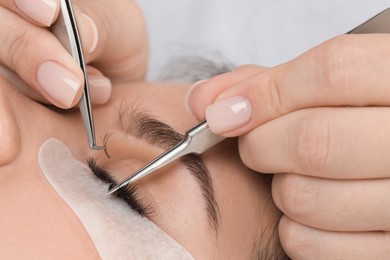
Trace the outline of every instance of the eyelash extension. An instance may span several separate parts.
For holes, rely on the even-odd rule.
[[[122,188],[115,193],[117,197],[125,201],[131,208],[139,213],[143,217],[147,217],[151,215],[154,211],[151,205],[144,205],[144,201],[140,197],[138,189],[134,184],[134,186]],[[95,177],[96,177],[103,182],[109,184],[110,188],[116,185],[116,181],[112,178],[112,174],[107,171],[104,166],[102,167],[98,166],[95,158],[88,158],[87,161],[89,167],[93,173]]]

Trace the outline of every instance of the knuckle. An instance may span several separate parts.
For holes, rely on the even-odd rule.
[[[236,71],[249,71],[254,73],[258,73],[264,70],[266,68],[258,65],[250,64],[245,64],[247,65],[243,65],[237,68]]]
[[[363,73],[356,73],[364,70],[365,62],[363,61],[367,59],[364,49],[358,45],[356,45],[354,40],[352,40],[347,36],[343,35],[334,38],[323,45],[321,51],[315,52],[314,60],[321,61],[316,63],[323,67],[318,72],[322,74],[317,77],[324,80],[323,84],[319,84],[327,87],[332,91],[337,91],[338,94],[344,96],[349,95],[352,88],[356,89],[356,82],[359,82],[359,75]]]
[[[281,204],[280,206],[283,212],[288,216],[295,219],[305,220],[309,216],[313,214],[316,209],[317,201],[317,186],[311,180],[306,177],[293,174],[285,174],[281,177],[280,184],[280,189],[279,193],[281,197]]]
[[[247,94],[250,100],[257,100],[259,104],[261,104],[264,114],[270,114],[273,118],[275,115],[285,115],[288,111],[285,94],[285,90],[284,89],[279,75],[275,75],[272,73],[266,73],[266,76],[262,73],[249,79],[248,85],[251,86],[248,90]]]
[[[315,171],[320,171],[327,166],[329,156],[331,140],[331,128],[329,120],[325,117],[318,115],[318,113],[312,113],[312,114],[299,120],[291,127],[290,134],[288,141],[289,156],[292,162],[298,169],[301,173],[305,173]]]
[[[285,90],[282,86],[284,85],[281,81],[281,77],[277,75],[271,74],[269,78],[269,82],[268,86],[270,86],[269,91],[269,95],[264,95],[268,98],[267,102],[269,105],[271,110],[269,111],[275,111],[278,115],[282,115],[287,114],[289,110],[287,106],[287,100],[285,94]]]
[[[296,259],[301,259],[310,254],[309,252],[311,251],[312,245],[311,241],[306,237],[302,226],[288,218],[284,216],[280,221],[279,230],[280,239],[282,246],[285,251],[291,258]]]
[[[18,66],[23,59],[25,52],[28,48],[30,40],[30,35],[27,29],[17,24],[12,24],[7,28],[8,42],[8,46],[7,50],[5,54],[5,62],[9,68],[13,70],[17,70]]]
[[[254,162],[254,157],[256,153],[257,152],[253,150],[253,142],[251,141],[250,134],[248,134],[243,136],[238,139],[238,148],[240,157],[242,161],[247,167],[252,169],[255,170],[256,166]]]

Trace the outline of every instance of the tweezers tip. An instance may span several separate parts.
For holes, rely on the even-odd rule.
[[[110,195],[116,192],[122,188],[133,183],[134,182],[139,179],[139,177],[136,173],[129,178],[116,185],[111,187],[111,186],[109,187],[108,192],[107,194]]]
[[[121,185],[116,185],[114,186],[109,188],[107,194],[107,195],[111,195],[117,191],[121,188]]]
[[[124,181],[116,185],[112,186],[109,187],[107,195],[111,195],[119,190],[125,186],[131,183],[131,181],[127,180],[125,181]]]

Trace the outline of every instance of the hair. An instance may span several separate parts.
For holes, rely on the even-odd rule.
[[[199,55],[189,56],[180,56],[172,58],[164,67],[157,80],[170,81],[176,81],[190,83],[194,83],[200,80],[207,79],[217,75],[232,71],[235,67],[232,62],[223,60],[223,56],[218,52],[208,53],[208,58]],[[282,213],[274,205],[271,196],[263,212],[266,213],[275,215],[275,218],[270,220],[269,223],[265,223],[263,228],[259,232],[258,236],[254,240],[250,259],[257,260],[281,260],[290,259],[284,251],[281,245],[278,233],[278,224]]]
[[[207,58],[203,56],[198,55],[190,56],[181,56],[173,57],[164,67],[158,76],[158,80],[167,81],[176,81],[190,83],[194,83],[200,80],[207,79],[217,75],[231,71],[236,67],[232,62],[223,60],[222,55],[218,52],[213,53],[208,53]]]
[[[278,232],[278,226],[280,218],[282,214],[274,205],[271,196],[270,197],[263,211],[264,214],[270,214],[275,215],[274,218],[269,219],[267,223],[263,223],[263,227],[254,241],[250,259],[253,260],[286,260],[290,259],[284,251],[281,245]]]

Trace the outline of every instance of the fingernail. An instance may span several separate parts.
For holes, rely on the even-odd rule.
[[[15,0],[15,4],[21,11],[32,19],[41,24],[46,26],[50,26],[53,22],[54,18],[57,8],[57,1],[55,0]]]
[[[61,104],[66,108],[70,108],[71,107],[80,88],[83,83],[74,74],[61,65],[55,62],[51,61],[46,61],[40,65],[37,72],[37,76],[38,82],[42,88],[48,95]]]
[[[202,79],[204,80],[200,80],[193,84],[188,90],[186,94],[185,101],[185,108],[189,114],[193,115],[192,110],[191,112],[191,108],[190,99],[191,95],[196,88],[202,84],[208,81],[208,79]]]
[[[83,27],[85,26],[85,28],[81,28],[81,31],[84,33],[80,36],[83,37],[82,40],[86,45],[86,51],[90,54],[95,50],[98,44],[99,36],[98,30],[96,25],[92,18],[83,12],[80,18],[84,20],[79,24]]]
[[[103,76],[90,75],[88,79],[89,84],[90,88],[90,93],[92,101],[95,104],[102,104],[106,103],[109,99],[111,95],[112,86],[111,81],[107,78]]]
[[[244,125],[249,122],[251,118],[252,108],[250,103],[245,97],[241,96],[237,96],[229,98],[217,102],[209,106],[206,110],[206,118],[211,131],[215,133],[220,134],[228,132],[238,128]]]

